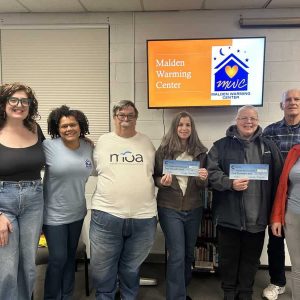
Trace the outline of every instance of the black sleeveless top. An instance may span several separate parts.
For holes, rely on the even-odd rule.
[[[31,146],[24,148],[11,148],[0,144],[0,181],[24,181],[37,180],[41,178],[40,173],[45,164],[45,156],[43,151],[42,142],[45,138],[43,134],[39,125],[37,127],[38,139],[37,143]]]

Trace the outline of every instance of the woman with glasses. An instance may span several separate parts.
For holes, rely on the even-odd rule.
[[[93,148],[90,141],[85,140],[85,135],[89,133],[88,121],[85,115],[79,110],[73,110],[64,105],[53,110],[48,117],[48,131],[52,139],[47,139],[43,143],[46,159],[46,167],[44,181],[44,185],[45,201],[43,229],[47,242],[49,253],[49,259],[46,273],[44,289],[44,299],[72,299],[75,276],[75,261],[76,251],[86,211],[85,186],[87,180],[93,170],[92,156]]]
[[[209,183],[213,190],[213,212],[217,230],[219,257],[219,266],[224,294],[224,300],[251,300],[252,296],[254,280],[263,246],[265,230],[268,223],[271,209],[282,166],[282,160],[280,152],[274,142],[262,136],[262,130],[258,123],[258,113],[256,108],[252,106],[244,106],[239,109],[235,120],[236,124],[229,127],[225,137],[215,142],[208,154],[208,161]],[[249,168],[253,170],[253,164],[264,164],[264,166],[256,166],[257,172],[250,173],[253,179],[249,180]],[[237,167],[235,164],[244,165],[244,169],[240,167],[240,174],[235,171]],[[260,177],[260,175],[265,171],[266,177]]]
[[[160,146],[156,152],[155,163],[155,174],[154,172],[155,184],[159,187],[157,197],[159,222],[164,233],[166,241],[166,245],[168,253],[167,269],[166,300],[182,300],[191,299],[187,294],[187,288],[192,276],[191,268],[194,261],[194,249],[199,231],[199,227],[203,211],[203,192],[207,184],[206,155],[207,149],[201,142],[197,134],[194,121],[191,115],[186,112],[181,112],[174,117],[168,133],[164,137]],[[163,168],[164,160],[193,161],[198,161],[198,166],[193,176],[178,175],[173,175],[164,172]]]
[[[45,159],[42,146],[43,134],[35,120],[38,116],[38,103],[31,88],[19,83],[3,84],[0,89],[0,269],[0,299],[10,299],[27,300],[31,299],[35,278],[35,257],[41,230],[43,211],[43,192],[40,173],[45,163]]]

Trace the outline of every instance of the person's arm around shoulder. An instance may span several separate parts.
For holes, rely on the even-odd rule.
[[[0,217],[0,247],[3,247],[7,245],[9,240],[9,232],[10,234],[13,230],[13,227],[9,220],[4,213],[1,212]]]
[[[95,148],[95,144],[94,141],[89,138],[85,136],[85,137],[79,139],[81,139],[86,143],[90,145],[93,149]]]

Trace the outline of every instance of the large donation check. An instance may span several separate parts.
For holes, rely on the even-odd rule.
[[[170,173],[168,174],[183,176],[198,176],[198,171],[200,167],[200,162],[198,161],[194,161],[174,160],[164,160],[163,163],[163,174]]]
[[[268,180],[269,166],[268,164],[230,164],[229,178],[232,179],[242,179],[261,180]]]

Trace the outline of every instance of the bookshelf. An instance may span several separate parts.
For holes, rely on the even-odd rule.
[[[200,272],[207,272],[214,273],[218,266],[218,256],[216,236],[216,229],[213,223],[212,210],[212,192],[206,188],[204,195],[204,208],[202,221],[199,230],[199,234],[195,248],[195,262],[193,267],[193,271]]]

